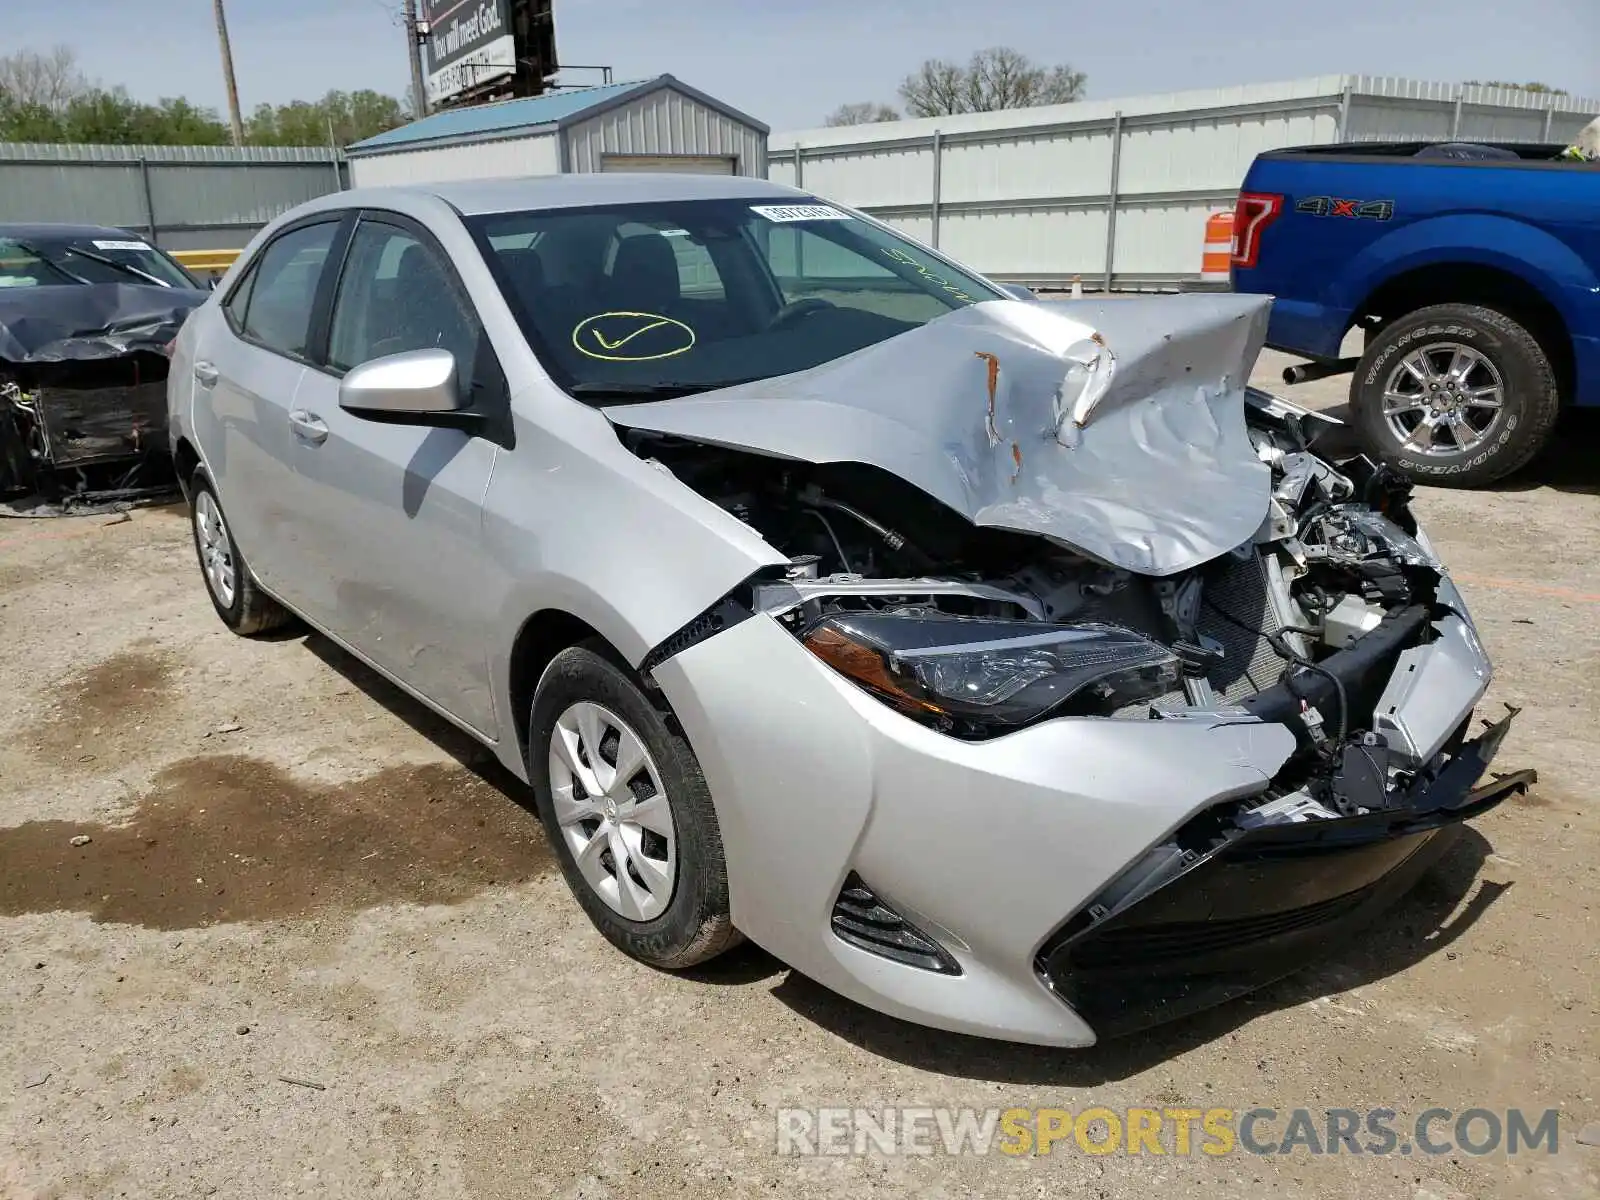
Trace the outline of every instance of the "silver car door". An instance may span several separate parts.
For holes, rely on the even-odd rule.
[[[338,216],[290,228],[265,246],[198,337],[193,360],[195,432],[234,536],[255,577],[269,590],[297,609],[305,598],[298,571],[293,506],[295,481],[289,415],[306,372],[306,346],[318,280],[338,228]]]
[[[422,228],[399,216],[379,218],[363,216],[351,240],[331,310],[324,363],[309,370],[291,419],[300,503],[313,517],[304,523],[304,570],[321,574],[332,611],[320,615],[331,632],[460,721],[492,738],[497,732],[489,681],[482,502],[498,449],[495,443],[459,428],[372,422],[339,408],[339,380],[350,367],[387,355],[435,347],[454,352],[464,389],[473,387],[474,370],[499,375],[479,322],[443,251]]]

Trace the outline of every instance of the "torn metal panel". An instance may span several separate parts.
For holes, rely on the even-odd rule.
[[[808,371],[673,400],[606,408],[607,416],[619,425],[801,461],[866,463],[898,475],[980,526],[1039,534],[1090,557],[1143,574],[1166,576],[1197,566],[1252,538],[1268,513],[1271,474],[1250,442],[1244,418],[1246,380],[1263,343],[1270,299],[1254,295],[1191,295],[1055,307],[998,300],[960,309],[927,325]]]

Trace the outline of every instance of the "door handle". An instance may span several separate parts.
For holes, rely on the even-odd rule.
[[[329,430],[325,423],[314,414],[302,409],[296,409],[289,412],[289,422],[295,434],[305,440],[318,445],[325,441],[329,435]]]
[[[203,387],[210,388],[217,383],[220,377],[219,371],[212,363],[205,361],[196,361],[193,365],[193,376]]]

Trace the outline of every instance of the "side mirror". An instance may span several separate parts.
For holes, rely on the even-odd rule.
[[[425,349],[384,356],[361,364],[348,372],[340,383],[339,406],[354,415],[377,420],[426,422],[421,418],[458,413],[465,407],[458,383],[457,365],[453,353],[442,349]]]
[[[1038,296],[1026,285],[1001,283],[998,287],[1013,299],[1029,303],[1038,303]]]

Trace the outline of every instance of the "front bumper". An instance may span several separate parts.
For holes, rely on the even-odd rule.
[[[1522,771],[1473,787],[1497,751],[1512,721],[1511,715],[1462,748],[1434,780],[1413,790],[1398,807],[1341,819],[1268,826],[1244,832],[1191,863],[1179,876],[1113,912],[1080,914],[1045,944],[1036,960],[1040,977],[1103,1037],[1133,1032],[1234,998],[1312,963],[1361,931],[1450,849],[1464,821],[1482,814],[1535,781],[1534,771]]]
[[[777,622],[759,614],[677,654],[653,670],[705,771],[721,826],[734,922],[750,938],[807,977],[879,1011],[944,1030],[1044,1045],[1073,1046],[1226,999],[1310,961],[1334,930],[1352,930],[1400,894],[1445,847],[1452,826],[1504,797],[1509,787],[1471,791],[1504,734],[1481,738],[1399,810],[1322,824],[1349,831],[1350,840],[1315,845],[1305,826],[1261,830],[1202,860],[1138,907],[1086,931],[1073,923],[1132,865],[1204,812],[1262,794],[1301,748],[1291,725],[1258,714],[1156,720],[1058,718],[981,744],[951,739],[903,717],[828,669]],[[1487,685],[1488,663],[1466,672],[1434,672],[1438,682],[1400,702],[1399,717],[1426,700],[1429,723],[1461,729]],[[872,950],[871,939],[899,937],[892,923],[869,930],[858,917],[889,908],[956,965],[956,971],[919,968],[914,940],[900,960]],[[1173,958],[1147,972],[1135,952],[1137,939],[1182,941],[1213,927],[1220,931],[1220,957]],[[834,925],[846,881],[865,888],[849,941]],[[1450,650],[1481,655],[1474,639],[1457,639]],[[1393,663],[1387,658],[1375,666],[1380,691]]]

